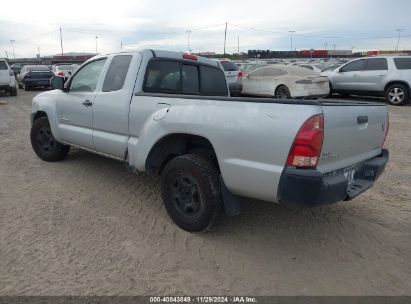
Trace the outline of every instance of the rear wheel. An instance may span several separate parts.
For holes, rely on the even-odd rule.
[[[408,101],[409,92],[407,87],[401,84],[394,84],[389,87],[386,91],[386,100],[389,104],[394,105],[403,105],[409,102]]]
[[[21,83],[19,81],[18,83],[18,88],[21,89],[23,88]]]
[[[161,191],[166,210],[176,225],[185,230],[191,232],[199,232],[206,231],[216,223],[218,218],[222,213],[222,206],[223,204],[218,170],[213,163],[202,155],[194,154],[187,154],[173,159],[167,164],[162,173],[161,180]]]
[[[23,88],[25,91],[29,91],[30,90],[30,86],[25,83],[23,83]]]
[[[278,87],[275,92],[275,98],[280,99],[290,99],[291,97],[290,92],[287,86],[282,85]]]
[[[30,135],[31,143],[33,149],[39,158],[45,161],[54,162],[62,160],[66,157],[70,150],[70,146],[64,145],[56,141],[52,133],[48,119],[45,117],[36,120],[33,124]]]

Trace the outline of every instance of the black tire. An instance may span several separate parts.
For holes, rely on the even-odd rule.
[[[275,92],[275,96],[273,96],[277,99],[290,99],[291,97],[290,91],[289,90],[287,86],[283,85],[282,85],[278,87]]]
[[[23,87],[24,91],[30,91],[30,86],[24,83],[23,82]]]
[[[386,93],[385,91],[386,102],[392,105],[399,106],[406,105],[409,101],[409,88],[402,84],[393,84],[387,88]]]
[[[18,88],[21,89],[23,88],[21,83],[19,81],[18,83]]]
[[[10,96],[17,96],[17,88],[13,87],[15,88],[10,88],[9,92],[10,94]]]
[[[203,232],[207,230],[217,223],[219,217],[222,213],[223,202],[218,169],[211,161],[200,155],[196,154],[187,154],[173,159],[167,164],[162,173],[161,180],[161,187],[162,197],[168,214],[178,227],[189,232]]]
[[[331,98],[333,95],[332,83],[330,82],[329,81],[329,86],[330,90],[329,94],[325,97],[327,98]]]
[[[65,159],[70,150],[70,146],[64,145],[57,142],[52,134],[49,122],[45,116],[34,121],[32,126],[30,135],[31,143],[33,149],[37,156],[41,159],[45,161],[52,162],[60,161]]]

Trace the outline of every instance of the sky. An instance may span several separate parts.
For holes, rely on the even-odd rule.
[[[0,57],[13,57],[13,44],[15,57],[34,57],[40,51],[41,56],[61,53],[59,29],[62,30],[64,52],[82,52],[95,53],[97,48],[97,53],[107,53],[124,49],[147,48],[188,51],[188,43],[192,52],[202,52],[211,51],[223,54],[225,24],[227,23],[226,53],[234,53],[238,51],[245,52],[250,49],[279,50],[291,50],[291,34],[293,39],[292,49],[329,49],[361,51],[366,50],[394,50],[397,44],[398,29],[402,29],[399,49],[411,50],[411,0],[341,0],[337,1],[325,0],[225,0],[191,1],[141,0],[89,1],[21,0],[17,3],[12,1],[3,1],[0,13]]]

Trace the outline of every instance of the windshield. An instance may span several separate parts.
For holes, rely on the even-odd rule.
[[[234,62],[228,61],[220,61],[222,65],[224,70],[227,71],[238,71],[239,69],[239,68]]]

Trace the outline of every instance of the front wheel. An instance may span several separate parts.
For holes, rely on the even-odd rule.
[[[275,92],[275,98],[280,99],[290,99],[291,97],[290,92],[287,86],[282,85],[278,87]]]
[[[394,84],[389,87],[386,91],[386,100],[389,104],[394,105],[405,105],[408,101],[409,92],[407,87],[401,84]]]
[[[47,118],[43,117],[36,120],[33,124],[30,135],[31,143],[33,149],[37,156],[41,159],[45,161],[54,162],[59,161],[65,159],[70,150],[70,146],[64,145],[56,141],[52,133],[49,122]]]
[[[25,83],[23,83],[23,87],[24,91],[29,91],[30,90],[30,86]]]
[[[222,206],[223,202],[222,197],[218,170],[214,164],[203,156],[198,154],[186,154],[173,159],[167,164],[162,173],[161,180],[161,187],[162,197],[168,214],[178,227],[189,232],[200,232],[205,231],[217,222],[218,217],[222,212]]]

